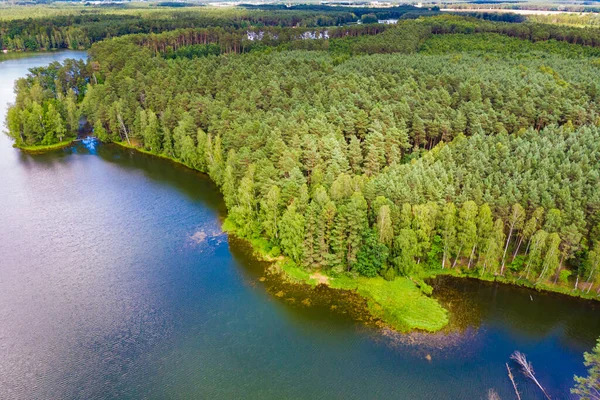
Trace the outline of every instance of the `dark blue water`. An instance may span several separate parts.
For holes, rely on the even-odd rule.
[[[218,398],[303,399],[324,398],[483,399],[492,387],[505,399],[515,398],[504,367],[514,349],[527,354],[538,376],[554,398],[568,398],[573,374],[583,374],[582,352],[591,349],[600,331],[600,313],[594,303],[534,293],[517,289],[469,281],[444,280],[437,283],[440,298],[453,312],[453,328],[440,335],[394,335],[369,327],[345,314],[350,300],[324,291],[312,292],[280,283],[264,274],[264,265],[253,260],[245,245],[220,233],[220,223],[226,212],[218,191],[206,177],[175,164],[110,145],[91,146],[83,144],[46,154],[29,155],[12,148],[8,138],[0,135],[0,399],[165,399]],[[12,82],[30,67],[85,54],[70,52],[0,62],[0,113],[12,98]],[[523,399],[540,399],[542,394],[514,370]],[[312,307],[301,304],[309,297]]]

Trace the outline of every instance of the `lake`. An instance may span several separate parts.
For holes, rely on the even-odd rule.
[[[491,387],[504,399],[516,398],[504,366],[516,349],[528,355],[540,381],[554,398],[568,398],[574,374],[585,374],[582,353],[591,350],[600,331],[600,311],[596,303],[476,281],[442,277],[434,282],[435,294],[452,312],[452,326],[438,335],[399,335],[363,324],[351,304],[357,299],[322,288],[314,291],[288,285],[264,274],[265,265],[250,257],[247,245],[219,231],[226,211],[218,190],[206,176],[170,162],[111,145],[80,143],[48,154],[30,155],[13,148],[9,137],[0,134],[0,399],[178,399],[209,398],[312,399],[316,398],[483,399]],[[0,120],[4,120],[7,103],[13,100],[13,82],[30,68],[66,58],[85,57],[83,51],[40,54],[0,62]],[[542,393],[511,364],[523,399],[542,399]]]

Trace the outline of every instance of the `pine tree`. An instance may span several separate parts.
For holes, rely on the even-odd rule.
[[[348,203],[346,211],[347,232],[346,241],[346,263],[348,271],[356,261],[356,258],[362,244],[362,239],[364,232],[368,229],[367,210],[367,203],[361,192],[355,192]]]
[[[282,250],[287,255],[296,263],[301,263],[303,259],[303,244],[305,224],[305,219],[301,214],[297,213],[295,205],[291,203],[283,214],[279,223],[279,233]]]
[[[502,260],[500,275],[504,275],[504,271],[506,256],[511,239],[514,231],[517,230],[521,230],[523,227],[525,216],[525,211],[521,205],[517,203],[513,205],[510,215],[508,223],[509,228],[509,232],[504,249]]]
[[[280,213],[280,190],[278,186],[274,185],[269,190],[265,198],[261,200],[262,222],[263,230],[268,239],[272,241],[278,241],[278,224]],[[229,174],[226,171],[226,176]]]
[[[363,234],[363,243],[357,255],[357,260],[353,268],[355,270],[363,276],[374,277],[383,272],[389,252],[388,247],[378,241],[376,233],[369,229],[367,229]]]
[[[398,272],[403,275],[408,276],[418,272],[420,268],[415,261],[415,257],[419,256],[419,244],[417,236],[414,230],[407,228],[405,228],[400,230],[394,241],[394,252],[396,256],[393,260],[393,262],[396,267]]]
[[[352,170],[354,174],[362,174],[362,167],[363,159],[361,146],[360,142],[356,136],[352,135],[350,139],[350,142],[348,146],[348,157],[350,164]]]
[[[144,143],[144,147],[154,153],[159,154],[161,150],[161,140],[159,132],[160,130],[158,119],[155,113],[150,110],[146,110],[146,123],[143,128],[142,135]]]
[[[442,240],[443,249],[442,264],[442,268],[445,268],[446,262],[450,257],[451,251],[456,247],[456,206],[450,202],[445,204],[442,212],[441,223],[439,230]]]
[[[392,223],[390,206],[386,204],[380,207],[377,213],[377,221],[376,225],[378,240],[390,248],[394,234]]]
[[[192,153],[195,153],[195,143],[191,142],[184,143],[187,137],[191,138],[193,136],[197,133],[197,128],[192,117],[189,113],[184,112],[177,126],[173,131],[173,147],[175,158],[183,158],[184,146],[185,144],[189,147],[185,149],[187,157],[192,157]]]
[[[546,219],[544,225],[544,229],[549,233],[553,233],[559,231],[562,225],[562,215],[560,210],[554,208],[549,210],[546,216]]]
[[[319,258],[323,266],[331,266],[330,262],[331,260],[331,254],[330,250],[332,247],[332,235],[334,231],[334,224],[337,211],[335,203],[332,201],[328,201],[326,205],[322,209],[320,218],[321,226],[322,227],[317,236],[318,244]]]
[[[555,232],[548,235],[546,242],[546,253],[543,260],[542,269],[537,279],[537,283],[541,282],[545,277],[550,276],[555,272],[559,265],[559,258],[560,252],[559,248],[561,241],[559,234]]]
[[[320,264],[320,254],[317,247],[318,243],[317,234],[318,236],[320,207],[315,201],[312,201],[304,214],[305,218],[304,247],[303,246],[304,263],[307,267],[312,268],[319,264]]]
[[[422,119],[416,114],[413,119],[412,131],[414,144],[414,149],[417,150],[421,145],[425,143],[426,135],[424,123]]]
[[[458,245],[457,255],[453,264],[453,268],[455,267],[458,259],[461,255],[462,251],[466,251],[469,257],[469,265],[470,265],[477,243],[477,227],[476,223],[477,219],[478,207],[474,201],[467,201],[462,206],[459,212],[457,235]]]
[[[600,398],[600,338],[592,351],[593,352],[584,352],[584,364],[588,370],[588,376],[584,377],[574,376],[576,383],[575,387],[571,389],[571,393],[578,395],[581,400],[592,400]]]
[[[93,132],[96,138],[98,138],[100,141],[107,142],[110,140],[109,136],[101,121],[101,120],[98,119],[94,124]]]
[[[332,251],[330,255],[328,264],[333,271],[337,273],[344,271],[347,267],[346,265],[347,253],[347,245],[346,247],[348,224],[347,220],[348,218],[347,205],[343,205],[337,209],[337,213],[335,215],[333,227],[330,237],[330,247]]]

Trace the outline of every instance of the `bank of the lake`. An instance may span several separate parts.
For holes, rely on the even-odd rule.
[[[359,277],[352,278],[347,276],[333,277],[324,274],[319,271],[309,271],[295,264],[288,259],[281,256],[274,258],[269,255],[269,245],[265,240],[240,237],[235,228],[225,220],[223,230],[231,235],[235,235],[248,242],[252,249],[253,256],[261,260],[272,264],[269,271],[292,283],[314,287],[320,284],[339,291],[349,291],[354,292],[365,299],[367,303],[356,303],[357,307],[362,307],[366,304],[368,312],[379,321],[380,326],[403,332],[409,332],[415,330],[430,332],[439,331],[447,325],[448,321],[447,311],[434,299],[425,294],[420,287],[427,287],[426,283],[422,281],[418,283],[408,278],[399,277],[393,281],[387,281],[380,277],[373,278]],[[146,154],[155,157],[161,158],[192,169],[181,161],[163,154],[157,155],[140,147],[124,142],[113,142],[119,146]]]
[[[19,149],[31,153],[41,153],[54,150],[60,149],[72,145],[75,139],[71,139],[48,145],[34,145],[30,146],[22,145],[15,145],[13,146]]]
[[[227,212],[218,189],[206,176],[174,162],[110,144],[87,146],[84,142],[35,155],[15,149],[7,136],[0,135],[0,338],[0,399],[59,398],[63,399],[248,398],[277,399],[348,398],[483,399],[492,388],[504,399],[514,398],[514,392],[504,364],[515,349],[524,352],[535,368],[536,375],[553,398],[571,399],[572,376],[585,374],[582,353],[591,349],[600,333],[599,303],[472,279],[443,277],[427,282],[434,288],[432,297],[448,310],[449,325],[440,332],[403,334],[382,329],[360,310],[367,310],[364,298],[352,291],[292,284],[265,271],[270,265],[256,260],[247,242],[220,231]],[[71,52],[0,63],[0,121],[13,97],[13,81],[33,67],[78,56]],[[539,389],[519,372],[514,374],[523,399],[544,399]]]

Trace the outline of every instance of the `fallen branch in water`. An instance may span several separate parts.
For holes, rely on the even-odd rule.
[[[532,365],[527,360],[524,354],[518,351],[515,351],[510,358],[520,365],[522,371],[524,375],[532,380],[541,390],[544,394],[547,399],[551,400],[550,396],[546,392],[545,390],[536,378],[534,372]]]
[[[506,363],[506,365],[508,372],[509,379],[511,380],[513,386],[518,400],[521,400],[520,394],[517,388],[515,381],[508,363]]]

